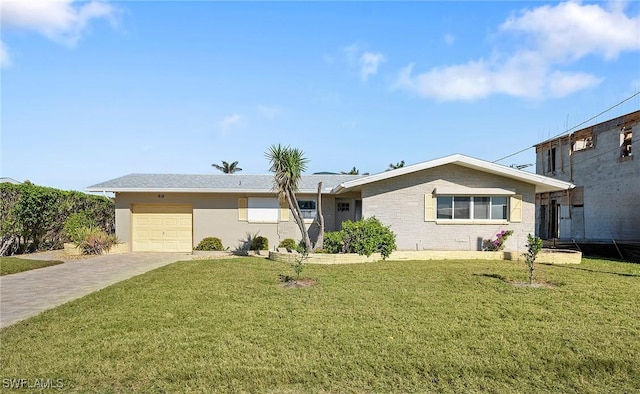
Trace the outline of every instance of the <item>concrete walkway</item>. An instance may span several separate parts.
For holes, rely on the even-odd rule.
[[[66,260],[58,251],[24,256],[30,259],[63,260],[64,264],[57,265],[4,276],[0,276],[0,328],[5,327],[30,317],[118,282],[149,271],[176,261],[193,259],[190,254],[145,253],[118,254],[94,257],[77,260]]]

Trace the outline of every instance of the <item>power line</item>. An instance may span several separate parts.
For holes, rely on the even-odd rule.
[[[591,121],[617,107],[639,95],[640,95],[640,90],[632,95],[616,104],[608,108],[594,116],[556,135],[547,139],[553,139],[561,136],[568,133],[577,128]],[[531,148],[530,146],[523,149],[493,161],[495,163],[511,157],[517,155],[526,151]]]

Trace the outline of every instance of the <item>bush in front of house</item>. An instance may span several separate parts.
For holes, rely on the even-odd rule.
[[[63,232],[65,239],[71,242],[78,243],[86,236],[87,229],[98,227],[95,219],[91,214],[86,211],[80,211],[70,215],[64,223]]]
[[[295,240],[290,238],[286,238],[279,243],[278,248],[285,248],[289,251],[296,250],[298,249],[298,245],[296,241]]]
[[[261,236],[257,236],[252,239],[250,250],[254,250],[258,251],[261,250],[268,250],[268,239],[265,237]]]
[[[194,250],[201,251],[221,251],[225,250],[223,246],[222,242],[219,238],[215,237],[207,237],[202,239],[199,243]]]
[[[96,255],[106,253],[113,246],[117,244],[118,240],[116,236],[112,234],[107,234],[103,229],[92,227],[81,227],[78,231],[78,240],[74,242],[83,254],[88,255]]]
[[[342,230],[334,232],[325,233],[324,242],[324,250],[328,253],[357,253],[361,255],[369,256],[374,253],[380,253],[385,260],[397,247],[395,241],[395,235],[388,226],[384,226],[376,217],[371,217],[354,222],[352,221],[346,221],[342,223]]]

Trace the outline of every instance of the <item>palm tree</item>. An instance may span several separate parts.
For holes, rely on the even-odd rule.
[[[405,161],[403,160],[400,162],[395,164],[391,163],[390,162],[389,167],[387,170],[388,171],[404,167],[405,163]]]
[[[298,185],[301,179],[302,173],[306,170],[306,166],[308,161],[300,149],[279,145],[272,145],[265,154],[270,163],[269,171],[274,172],[274,188],[278,195],[280,201],[287,201],[289,208],[293,215],[302,235],[305,248],[308,252],[312,250],[310,238],[308,233],[305,227],[301,211],[296,198],[295,193],[298,189]]]
[[[354,166],[351,170],[347,172],[343,171],[342,170],[341,174],[346,175],[359,175],[359,170]]]
[[[238,167],[238,161],[236,161],[230,164],[229,163],[225,161],[221,161],[222,165],[214,164],[212,164],[212,166],[224,173],[227,174],[233,174],[233,173],[242,171],[242,168]]]

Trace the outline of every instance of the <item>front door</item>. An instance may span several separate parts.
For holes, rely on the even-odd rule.
[[[335,215],[336,225],[336,229],[338,230],[342,229],[342,222],[348,220],[355,221],[355,200],[349,199],[336,199],[336,211]]]

